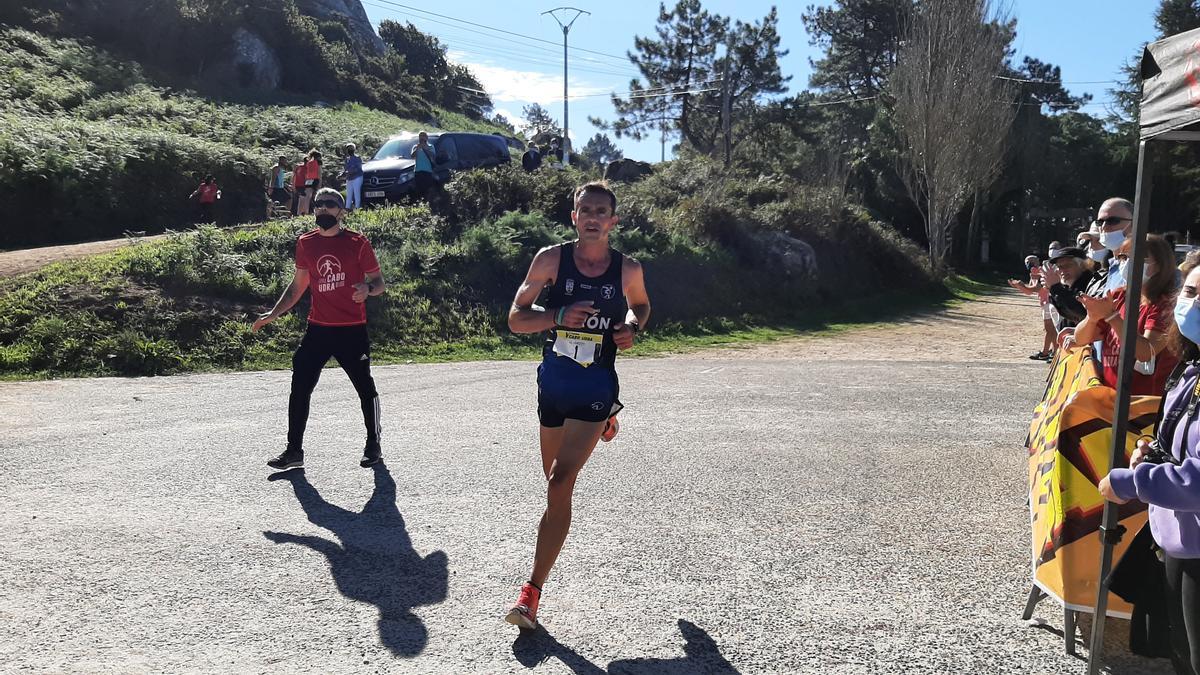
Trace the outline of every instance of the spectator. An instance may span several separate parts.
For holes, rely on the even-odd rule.
[[[1173,663],[1177,672],[1200,673],[1200,595],[1197,591],[1200,580],[1200,421],[1195,413],[1193,400],[1200,383],[1200,306],[1196,303],[1200,288],[1200,259],[1190,253],[1183,266],[1185,282],[1173,307],[1173,326],[1169,331],[1169,347],[1174,356],[1185,361],[1187,365],[1172,378],[1170,388],[1165,394],[1153,441],[1139,440],[1131,458],[1130,469],[1115,468],[1099,482],[1099,490],[1107,500],[1120,504],[1136,499],[1149,504],[1149,527],[1165,567],[1165,596]]]
[[[1084,264],[1087,257],[1081,249],[1073,247],[1052,250],[1049,257],[1050,265],[1043,270],[1044,281],[1048,289],[1051,314],[1054,320],[1056,330],[1061,333],[1064,329],[1075,327],[1086,315],[1085,307],[1077,297],[1086,290],[1094,275]]]
[[[1163,395],[1167,378],[1177,361],[1175,355],[1166,348],[1172,325],[1172,304],[1174,300],[1174,254],[1169,244],[1160,235],[1150,235],[1147,239],[1148,255],[1142,271],[1144,275],[1137,321],[1136,361],[1131,386],[1133,395]],[[1089,342],[1099,336],[1102,342],[1101,362],[1105,383],[1115,388],[1125,320],[1128,315],[1125,291],[1124,287],[1102,298],[1080,297],[1088,316],[1076,327],[1075,336],[1078,342]],[[1117,251],[1117,259],[1126,259],[1131,243],[1127,240]],[[1122,270],[1129,270],[1128,265],[1122,264]]]
[[[305,165],[305,175],[306,195],[311,199],[321,187],[322,183],[322,166],[323,162],[321,153],[314,148],[309,152],[307,161]]]
[[[338,177],[346,179],[346,209],[349,213],[355,208],[361,208],[363,204],[361,195],[363,178],[362,161],[360,157],[356,155],[356,145],[348,142],[345,147],[344,171]]]
[[[190,199],[197,200],[199,209],[199,223],[210,223],[215,222],[214,213],[215,204],[221,197],[221,193],[213,175],[209,174],[203,180],[195,191],[191,194]]]
[[[527,150],[522,157],[522,167],[527,172],[532,172],[540,168],[542,161],[541,151],[533,141],[530,141]]]
[[[415,198],[422,199],[427,197],[429,191],[435,183],[433,170],[436,163],[436,147],[428,141],[428,134],[424,131],[420,131],[418,137],[418,144],[414,145],[410,153],[410,157],[415,160],[414,173],[414,186],[416,191]]]
[[[308,212],[309,193],[305,185],[306,181],[306,161],[301,157],[301,161],[294,166],[292,177],[293,195],[292,211],[294,215],[306,215]]]
[[[271,169],[268,190],[269,200],[277,203],[286,205],[291,202],[291,198],[285,186],[289,165],[288,161],[286,157],[280,156],[276,164]],[[272,210],[268,208],[268,214]]]
[[[1024,283],[1012,278],[1008,280],[1009,285],[1026,295],[1037,295],[1041,309],[1044,332],[1042,350],[1029,356],[1030,359],[1048,361],[1053,358],[1055,340],[1057,332],[1052,319],[1048,299],[1048,291],[1043,281],[1043,272],[1037,256],[1031,255],[1025,258],[1025,266],[1029,275],[1029,281]]]
[[[555,138],[552,139],[549,154],[550,156],[557,165],[556,168],[563,168],[562,164],[564,155],[563,151],[560,145],[559,139]]]
[[[1132,230],[1133,220],[1133,204],[1128,200],[1121,198],[1109,198],[1103,202],[1097,213],[1097,217],[1093,224],[1099,228],[1100,232],[1099,236],[1101,244],[1107,249],[1115,253],[1128,238]],[[1124,286],[1124,276],[1119,268],[1120,262],[1113,258],[1110,262],[1107,291],[1114,291]]]

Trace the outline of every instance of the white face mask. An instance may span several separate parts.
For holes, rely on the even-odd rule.
[[[1100,243],[1107,249],[1115,252],[1126,240],[1126,237],[1123,231],[1110,232],[1102,231],[1100,234]]]
[[[1092,260],[1099,262],[1103,262],[1106,257],[1108,252],[1106,248],[1102,248],[1097,250],[1089,250],[1089,255]]]

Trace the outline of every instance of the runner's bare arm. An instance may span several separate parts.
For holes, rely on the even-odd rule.
[[[622,267],[622,284],[628,306],[628,310],[623,323],[617,327],[613,334],[613,339],[618,349],[624,350],[633,346],[636,333],[644,328],[650,315],[650,302],[645,288],[642,267],[640,263],[630,258],[626,258]]]
[[[553,283],[559,262],[560,247],[545,247],[535,255],[526,277],[518,289],[509,312],[508,323],[511,331],[518,334],[534,333],[550,329],[555,326],[554,314],[533,306],[543,288]]]
[[[308,271],[297,268],[292,281],[269,312],[259,315],[252,325],[252,331],[257,331],[291,309],[300,299],[309,286],[310,276]]]
[[[626,323],[634,322],[638,324],[639,329],[645,329],[651,312],[650,301],[645,286],[642,265],[637,261],[627,257],[622,272],[624,290],[629,308],[626,319]]]

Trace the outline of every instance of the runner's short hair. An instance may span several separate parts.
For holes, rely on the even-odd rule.
[[[585,194],[592,193],[598,193],[606,195],[610,200],[612,211],[615,213],[617,206],[617,200],[615,195],[606,182],[602,181],[593,181],[580,186],[575,190],[573,198],[573,204],[576,208],[579,201]]]
[[[323,197],[327,197],[335,199],[341,204],[341,208],[345,208],[345,201],[343,195],[337,190],[327,187],[319,189],[313,198],[313,202],[320,201]]]

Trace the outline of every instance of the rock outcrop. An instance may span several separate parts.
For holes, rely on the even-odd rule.
[[[356,0],[297,0],[296,5],[302,13],[319,19],[338,18],[348,19],[348,30],[358,43],[367,47],[377,54],[382,54],[386,46],[375,32],[360,1]]]

